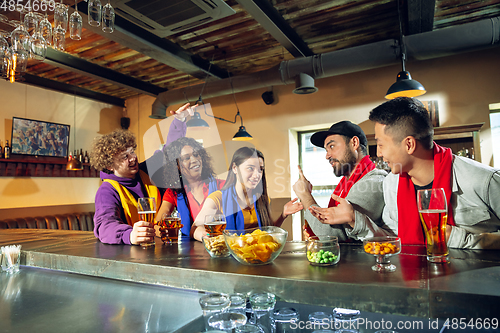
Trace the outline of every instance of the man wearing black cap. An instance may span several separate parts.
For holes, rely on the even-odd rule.
[[[317,132],[311,136],[311,143],[326,150],[326,158],[332,166],[334,174],[338,177],[344,176],[335,189],[329,203],[328,208],[319,208],[311,194],[312,185],[307,181],[299,165],[299,180],[293,185],[293,189],[305,208],[305,217],[314,234],[331,235],[337,236],[342,241],[347,240],[352,226],[348,225],[331,224],[339,218],[335,208],[338,204],[337,198],[346,198],[356,211],[356,218],[364,218],[368,216],[371,220],[376,222],[381,220],[383,205],[382,183],[387,172],[377,169],[367,154],[367,140],[365,134],[359,126],[349,121],[341,121],[331,126],[329,130]],[[359,235],[353,235],[354,239]]]

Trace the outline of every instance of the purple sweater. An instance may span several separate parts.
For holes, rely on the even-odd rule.
[[[94,229],[94,234],[101,242],[111,244],[131,244],[130,239],[130,234],[133,228],[127,222],[118,192],[114,189],[112,185],[106,182],[103,182],[96,193],[95,202]],[[130,191],[136,200],[140,197],[148,197],[147,193],[144,193],[139,174],[133,179],[119,177],[112,174],[108,174],[101,171],[100,176],[101,180],[108,179],[115,180]],[[181,137],[184,137],[186,133],[186,123],[178,120],[175,117],[171,124],[164,149],[172,142]],[[147,161],[156,159],[163,160],[164,152],[159,150]],[[141,165],[147,165],[144,161]]]

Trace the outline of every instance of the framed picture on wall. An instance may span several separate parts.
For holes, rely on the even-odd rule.
[[[433,100],[431,101],[422,101],[422,102],[424,106],[427,110],[432,123],[433,127],[439,127],[439,111],[438,102],[437,100]]]
[[[11,141],[11,154],[42,156],[67,157],[68,151],[70,126],[65,124],[61,124],[36,120],[13,117]]]

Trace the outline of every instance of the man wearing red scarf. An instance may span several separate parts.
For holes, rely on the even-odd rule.
[[[426,244],[416,204],[416,191],[420,189],[443,188],[448,202],[448,223],[446,231],[447,245],[452,248],[500,249],[500,171],[464,157],[453,155],[451,149],[442,147],[433,142],[433,128],[426,109],[417,99],[401,97],[384,103],[371,111],[369,119],[375,122],[375,136],[377,143],[377,155],[383,157],[391,169],[391,173],[384,179],[384,204],[383,221],[390,230],[388,233],[398,234],[403,244]],[[384,233],[383,230],[376,230],[373,234]]]
[[[326,150],[326,158],[332,166],[334,174],[338,177],[343,176],[332,194],[341,198],[346,198],[359,210],[369,215],[373,221],[377,221],[381,219],[383,205],[382,184],[383,179],[387,173],[382,170],[377,169],[367,154],[367,140],[365,134],[358,125],[348,121],[341,121],[331,126],[329,130],[314,133],[311,137],[311,143]],[[327,208],[319,208],[311,194],[312,187],[303,174],[299,165],[299,180],[294,184],[293,189],[305,208],[305,219],[308,223],[310,228],[305,230],[307,235],[312,236],[312,234],[331,235],[337,236],[342,241],[349,240],[343,225],[327,224],[325,220],[316,218],[314,214]],[[331,198],[328,207],[337,207],[337,202]],[[331,213],[336,208],[330,208]]]

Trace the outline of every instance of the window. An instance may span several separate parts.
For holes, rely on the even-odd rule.
[[[491,133],[492,139],[491,137],[493,152],[493,161],[495,169],[500,167],[500,104],[491,104],[490,107],[490,119]]]
[[[299,162],[305,176],[313,186],[312,194],[319,206],[323,207],[327,207],[332,193],[334,189],[339,182],[341,178],[334,175],[332,167],[325,158],[326,153],[324,148],[317,147],[310,142],[310,138],[318,130],[298,133],[299,143]]]

